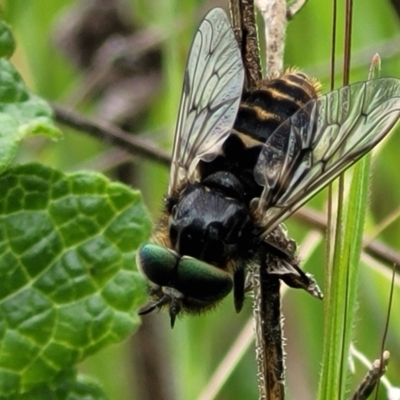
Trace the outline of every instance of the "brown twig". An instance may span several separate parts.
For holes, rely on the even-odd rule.
[[[87,133],[110,144],[118,146],[135,155],[141,156],[166,166],[170,165],[171,158],[169,153],[161,149],[150,141],[139,138],[121,129],[114,125],[108,123],[96,121],[81,115],[60,105],[52,104],[55,118],[57,122],[73,128]]]

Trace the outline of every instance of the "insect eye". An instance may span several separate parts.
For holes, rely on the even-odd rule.
[[[178,255],[174,252],[161,246],[147,243],[141,246],[137,254],[137,264],[139,268],[147,277],[150,281],[158,285],[163,286],[169,284],[176,269],[179,261]]]
[[[194,258],[184,256],[180,261],[176,273],[175,287],[190,298],[189,301],[198,301],[204,304],[208,302],[214,302],[219,300],[226,296],[232,289],[233,284],[231,274],[221,269]]]

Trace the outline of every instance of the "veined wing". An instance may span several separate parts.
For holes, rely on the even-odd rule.
[[[258,184],[264,187],[257,210],[263,218],[262,223],[266,228],[266,234],[299,208],[324,187],[369,151],[386,136],[398,120],[400,115],[400,80],[393,78],[383,78],[353,84],[336,90],[309,102],[289,119],[280,125],[264,144],[255,168],[255,178]]]
[[[199,160],[212,161],[219,153],[223,143],[229,135],[235,119],[240,101],[243,86],[244,74],[240,51],[229,21],[224,11],[218,7],[210,11],[203,20],[193,40],[187,62],[180,105],[174,140],[172,161],[168,194],[170,195],[184,183],[195,180],[195,170]]]

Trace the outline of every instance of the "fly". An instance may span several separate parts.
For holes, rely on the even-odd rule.
[[[400,80],[393,78],[375,79],[357,83],[320,95],[318,82],[295,70],[287,70],[283,74],[262,80],[249,90],[244,90],[245,73],[236,38],[225,12],[215,7],[206,15],[196,33],[188,57],[175,133],[169,185],[163,214],[155,230],[151,242],[140,247],[137,257],[139,266],[149,281],[152,301],[141,313],[147,313],[159,308],[168,308],[172,327],[178,314],[198,314],[213,308],[233,290],[236,311],[240,311],[244,302],[246,269],[255,265],[293,287],[300,287],[319,297],[320,293],[313,279],[299,268],[294,241],[289,238],[282,223],[312,197],[368,152],[387,135],[400,117]]]

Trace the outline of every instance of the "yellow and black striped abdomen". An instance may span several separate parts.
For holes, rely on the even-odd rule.
[[[296,71],[287,71],[282,76],[275,78],[261,81],[257,88],[247,93],[244,93],[242,102],[240,106],[234,128],[235,131],[243,135],[247,135],[258,141],[263,142],[270,136],[281,123],[290,117],[310,100],[318,97],[319,84],[310,80],[307,76],[300,72]]]
[[[199,162],[199,170],[201,181],[216,172],[223,171],[231,173],[242,183],[244,190],[244,200],[247,204],[254,198],[260,196],[262,188],[254,181],[254,168],[256,164],[263,144],[282,122],[289,118],[311,99],[318,97],[319,84],[310,80],[302,73],[295,71],[287,71],[282,76],[272,79],[263,80],[256,89],[244,94],[232,132],[223,145],[221,153],[212,162]]]

